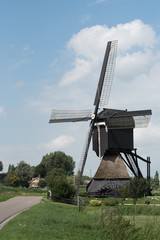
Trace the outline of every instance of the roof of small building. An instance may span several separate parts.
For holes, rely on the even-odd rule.
[[[125,166],[121,157],[119,154],[110,154],[106,156],[101,160],[101,162],[97,171],[95,174],[94,179],[129,179],[130,177],[127,171],[126,166]]]

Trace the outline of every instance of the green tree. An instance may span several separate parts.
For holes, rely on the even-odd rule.
[[[0,171],[4,170],[3,169],[3,164],[1,160],[0,162]]]
[[[45,177],[48,172],[55,168],[60,168],[65,170],[66,174],[70,176],[73,175],[75,166],[75,162],[74,162],[72,157],[68,155],[67,156],[64,152],[58,151],[56,152],[44,155],[41,162],[37,167],[36,171],[42,176],[40,177]]]
[[[148,194],[148,193],[150,189],[150,185],[148,181],[144,178],[141,178],[135,177],[130,179],[129,190],[129,196],[133,199],[133,203],[136,204],[138,198],[144,197],[144,195]]]
[[[23,187],[28,187],[29,183],[28,183],[31,178],[32,178],[33,174],[32,167],[31,169],[30,165],[23,161],[21,161],[16,168],[15,173],[16,176],[19,177],[20,181],[20,185]]]
[[[15,187],[19,187],[20,185],[20,178],[16,176],[14,171],[10,170],[7,174],[6,178],[5,179],[5,185]]]
[[[157,170],[155,173],[154,179],[153,177],[151,180],[151,185],[153,190],[157,190],[159,187],[159,174]]]
[[[34,172],[34,177],[36,177],[40,175],[41,178],[44,178],[47,174],[47,169],[44,163],[41,163],[35,167]]]
[[[12,164],[9,164],[8,168],[8,172],[11,171],[15,171],[16,167]]]
[[[38,186],[39,188],[43,188],[47,186],[47,183],[45,179],[40,179],[39,183],[38,181]]]
[[[73,198],[75,193],[75,188],[73,184],[73,180],[71,177],[67,176],[65,170],[63,169],[58,168],[58,169],[55,168],[50,171],[46,178],[47,182],[47,184],[52,193],[52,197],[57,198],[55,199],[69,198]]]
[[[130,190],[129,184],[126,184],[126,185],[116,190],[120,193],[122,200],[122,205],[124,205],[124,202],[127,197],[129,197],[130,192],[129,194]]]

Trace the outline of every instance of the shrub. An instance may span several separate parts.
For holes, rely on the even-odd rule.
[[[45,179],[40,179],[39,184],[38,182],[38,186],[39,188],[43,188],[47,186],[47,181],[46,183]]]
[[[90,205],[93,206],[101,206],[101,201],[97,200],[90,200]]]
[[[117,206],[118,205],[118,201],[117,200],[113,200],[110,202],[110,206]]]
[[[46,176],[47,184],[52,193],[52,198],[58,199],[69,198],[73,198],[75,193],[75,186],[71,183],[71,179],[66,175],[64,169],[54,169]]]
[[[153,196],[160,196],[160,189],[155,189],[157,190],[152,190],[152,192],[151,192]]]
[[[105,207],[106,206],[109,206],[110,204],[110,203],[106,201],[107,202],[104,202]]]
[[[90,202],[87,200],[84,201],[84,206],[86,206],[90,205]]]
[[[104,219],[106,220],[105,224],[106,228],[104,232],[104,239],[113,240],[125,240],[123,239],[132,240],[138,240],[145,239],[141,236],[140,229],[141,231],[140,227],[139,229],[132,225],[131,225],[129,221],[124,219],[123,217],[119,216],[117,217],[112,219],[108,218]]]

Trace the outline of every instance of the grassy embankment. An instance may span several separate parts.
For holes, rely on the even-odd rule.
[[[0,202],[6,201],[7,200],[13,197],[20,196],[34,196],[38,195],[37,196],[41,195],[42,196],[46,196],[46,190],[42,189],[36,189],[28,188],[24,188],[18,187],[20,188],[11,187],[7,187],[3,186],[5,187],[0,187]]]
[[[98,207],[84,206],[81,212],[78,212],[78,207],[59,203],[55,203],[44,199],[41,204],[35,206],[29,210],[22,213],[7,224],[0,232],[0,240],[16,240],[20,239],[27,240],[42,240],[58,239],[67,240],[85,240],[100,240],[104,239],[111,240],[151,240],[155,239],[158,240],[160,235],[160,208],[155,206],[154,211],[155,216],[153,216],[153,206],[137,206],[137,214],[142,214],[136,216],[134,227],[132,224],[134,210],[133,206],[118,206],[119,210],[123,217],[117,217],[113,216],[112,219],[108,216],[104,217],[101,216],[101,210],[102,206]],[[131,223],[128,222],[129,219]]]

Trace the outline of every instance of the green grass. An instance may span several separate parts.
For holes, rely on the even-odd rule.
[[[77,206],[66,205],[66,204],[55,203],[46,200],[39,205],[34,206],[34,207],[27,211],[22,213],[18,216],[9,222],[0,232],[0,239],[3,240],[16,240],[21,239],[26,240],[30,240],[34,239],[39,240],[60,239],[67,240],[88,239],[86,240],[117,239],[118,238],[108,238],[108,231],[107,222],[102,221],[99,211],[90,211],[89,207],[88,211],[78,212]]]
[[[133,215],[127,215],[127,211],[132,211],[130,210],[125,210],[126,212],[123,217],[112,217],[112,219],[108,216],[101,217],[101,207],[83,206],[81,212],[78,211],[78,207],[76,206],[58,203],[55,203],[45,199],[41,204],[37,205],[26,211],[22,213],[10,221],[0,232],[0,240],[16,240],[20,239],[25,240],[48,240],[52,239],[56,240],[60,239],[65,240],[103,240],[101,239],[112,240],[158,240],[160,235],[160,216],[151,216],[139,215],[135,217],[135,226],[132,225],[133,221]],[[129,209],[134,206],[125,206],[122,208]],[[145,207],[149,210],[148,206]]]
[[[33,188],[13,187],[2,186],[1,188],[0,186],[0,194],[3,193],[9,193],[7,192],[14,193],[46,193],[47,191],[47,190],[40,188]]]
[[[23,188],[21,187],[17,188],[11,187],[2,186],[4,187],[0,187],[0,202],[2,202],[14,197],[19,196],[46,196],[46,190],[42,189]]]

